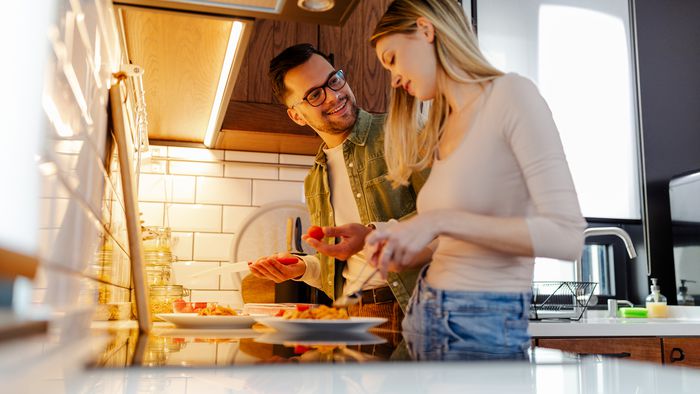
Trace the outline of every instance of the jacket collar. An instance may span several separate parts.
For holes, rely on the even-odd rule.
[[[372,122],[372,115],[360,108],[357,119],[350,134],[348,136],[343,144],[346,144],[348,141],[356,145],[364,146],[366,142]],[[322,164],[326,163],[326,157],[323,150],[328,148],[325,142],[323,142],[320,147],[315,158],[315,163]]]

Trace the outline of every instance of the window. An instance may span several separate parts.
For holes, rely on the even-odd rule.
[[[480,46],[486,57],[497,67],[506,72],[514,72],[534,80],[550,107],[559,130],[577,191],[583,214],[586,218],[641,220],[641,197],[638,150],[638,127],[636,107],[635,58],[628,0],[473,0],[476,4],[476,14]],[[590,279],[599,282],[599,292],[614,291],[614,278],[606,267],[612,267],[600,245],[588,245],[583,252],[584,271],[590,274]],[[569,262],[555,262],[536,259],[535,280],[560,280],[573,279],[573,265]]]

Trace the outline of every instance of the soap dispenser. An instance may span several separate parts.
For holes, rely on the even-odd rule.
[[[646,298],[646,308],[648,312],[648,318],[665,318],[667,314],[667,298],[660,293],[660,287],[657,283],[658,278],[651,278],[652,284],[650,287],[651,292]]]
[[[681,285],[679,291],[677,295],[677,299],[678,305],[691,306],[695,306],[695,301],[693,296],[688,294],[688,289],[685,282],[696,283],[696,281],[684,279],[681,279]]]

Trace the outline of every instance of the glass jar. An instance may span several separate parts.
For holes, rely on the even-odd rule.
[[[145,267],[147,285],[152,286],[162,286],[170,284],[171,272],[171,265],[148,265],[148,263]]]
[[[149,303],[149,307],[154,321],[164,321],[156,316],[159,313],[173,313],[173,308],[172,304],[175,300],[190,296],[189,290],[180,285],[157,285],[155,286],[150,286]]]
[[[143,245],[145,253],[154,252],[164,252],[170,254],[172,249],[171,246],[171,231],[170,227],[158,227],[151,226],[143,228],[142,235]]]

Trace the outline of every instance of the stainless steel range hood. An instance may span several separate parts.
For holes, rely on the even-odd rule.
[[[297,0],[115,0],[114,4],[132,5],[164,9],[186,11],[206,14],[269,19],[287,20],[310,23],[341,26],[353,11],[359,0],[334,0],[335,5],[327,11],[319,12],[304,10],[297,5]]]

